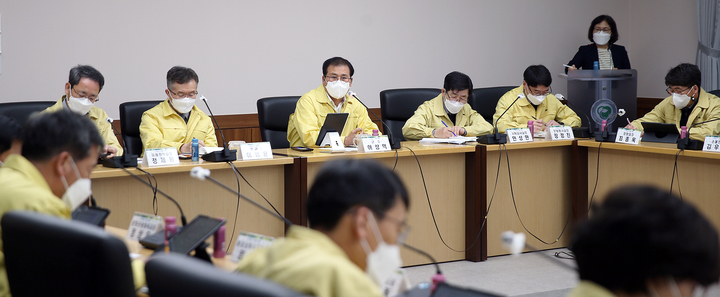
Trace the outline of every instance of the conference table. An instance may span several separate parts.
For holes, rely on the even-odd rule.
[[[398,151],[371,153],[347,152],[343,153],[301,152],[288,149],[275,149],[273,159],[253,161],[237,161],[233,163],[253,187],[259,191],[283,215],[296,224],[308,225],[304,205],[308,190],[321,167],[332,160],[340,158],[371,158],[395,170],[410,191],[410,205],[408,222],[412,229],[406,242],[428,252],[441,262],[460,260],[481,261],[490,256],[507,254],[501,243],[500,235],[503,231],[526,232],[523,225],[543,242],[529,235],[528,244],[540,249],[561,247],[568,245],[570,224],[577,216],[570,211],[574,209],[573,156],[575,141],[537,141],[530,143],[499,145],[481,145],[473,143],[463,145],[422,143],[417,141],[406,141]],[[283,236],[286,227],[281,221],[244,201],[240,202],[238,217],[235,221],[237,196],[208,181],[200,181],[190,177],[189,172],[195,165],[210,169],[214,178],[233,188],[237,187],[236,175],[228,163],[193,162],[184,160],[177,166],[143,168],[157,178],[157,187],[179,201],[189,221],[199,214],[227,218],[227,242],[242,230],[275,237]],[[106,224],[127,229],[134,212],[154,213],[152,189],[130,176],[131,173],[147,179],[138,169],[132,168],[127,172],[120,169],[99,167],[91,174],[94,195],[99,205],[112,211]],[[159,193],[157,199],[157,215],[179,215],[177,207]],[[239,192],[267,207],[271,206],[240,177]],[[405,266],[428,264],[430,260],[402,248]],[[509,181],[508,158],[513,181],[512,194]]]
[[[717,195],[720,191],[720,153],[684,150],[680,151],[675,144],[642,142],[638,145],[634,145],[615,143],[602,143],[591,140],[581,140],[577,142],[579,156],[585,156],[586,160],[579,160],[577,169],[579,182],[578,187],[587,186],[583,189],[579,189],[579,193],[588,193],[577,199],[578,203],[586,202],[578,207],[587,209],[589,201],[599,202],[613,189],[626,184],[642,184],[653,185],[669,191],[673,182],[672,193],[695,205],[713,224],[716,228],[720,229],[720,200]],[[677,171],[673,181],[673,170],[677,159]],[[596,178],[597,186],[595,190]]]

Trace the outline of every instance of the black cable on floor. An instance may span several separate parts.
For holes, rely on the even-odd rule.
[[[598,148],[597,155],[596,174],[595,184],[593,190],[590,200],[588,204],[588,214],[592,205],[592,201],[593,201],[596,190],[598,184],[599,172],[599,167],[600,161],[599,163],[600,157],[600,150],[603,142],[600,142]]]
[[[683,201],[682,191],[681,193],[680,184],[679,170],[677,164],[679,154],[684,151],[684,149],[680,149],[675,155],[674,164],[671,182],[670,193],[672,193],[673,186],[676,173],[677,173],[678,185],[678,189],[681,201],[682,199]]]
[[[159,208],[159,204],[157,202],[157,190],[158,192],[157,185],[157,181],[154,175],[138,167],[136,167],[137,169],[146,174],[147,178],[148,178],[148,182],[151,186],[153,193],[152,207],[155,215],[157,216]],[[150,179],[151,176],[155,184],[153,185],[152,181]]]
[[[479,238],[486,223],[489,212],[493,202],[498,181],[499,175],[499,171],[502,157],[501,153],[498,161],[498,165],[497,172],[494,189],[484,218],[481,226],[475,239],[471,245],[467,248],[463,250],[454,249],[447,244],[444,240],[439,229],[429,197],[429,195],[424,177],[423,171],[417,156],[410,147],[404,147],[411,151],[418,165],[423,183],[424,188],[432,219],[437,233],[440,238],[442,243],[449,249],[455,252],[464,252],[472,248],[477,242]]]
[[[231,235],[230,241],[226,243],[227,247],[226,248],[226,253],[228,253],[230,248],[233,244],[232,243],[234,238],[235,230],[237,225],[237,221],[239,210],[239,206],[241,198],[239,192],[240,194],[240,185],[238,173],[234,171],[236,179],[237,185],[237,191],[238,193],[237,198],[236,211],[235,218],[233,223],[233,227]],[[228,165],[229,163],[234,169],[234,163],[233,165],[231,161],[227,161]]]
[[[522,226],[526,232],[542,243],[547,245],[551,245],[557,243],[567,229],[569,222],[571,216],[572,208],[569,210],[565,225],[564,225],[563,229],[560,234],[555,240],[551,242],[547,242],[541,239],[529,230],[524,224],[520,216],[518,211],[514,194],[512,179],[510,169],[509,160],[509,156],[507,148],[503,143],[502,146],[504,148],[506,156],[506,160],[508,172],[510,187],[511,195],[516,213],[517,216]]]
[[[258,194],[263,198],[278,215],[282,217],[282,216],[279,212],[270,201],[249,182],[239,170],[232,162],[228,162],[236,173],[236,175],[239,174],[242,179]],[[238,188],[238,192],[240,192],[239,186]]]

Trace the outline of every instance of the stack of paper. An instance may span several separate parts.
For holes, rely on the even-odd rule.
[[[424,138],[420,140],[420,143],[438,143],[459,144],[463,144],[467,142],[473,142],[477,140],[477,138],[475,137],[465,137],[457,136],[459,137],[441,138]]]

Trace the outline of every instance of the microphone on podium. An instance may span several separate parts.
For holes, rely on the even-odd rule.
[[[138,156],[129,154],[127,147],[127,142],[112,124],[114,120],[108,117],[105,121],[110,124],[115,134],[120,136],[123,141],[123,149],[124,151],[123,156],[116,156],[109,158],[103,158],[101,163],[105,167],[113,168],[124,167],[137,167],[137,160]]]
[[[225,140],[223,132],[218,123],[211,110],[208,105],[207,100],[204,96],[200,96],[200,98],[205,104],[209,112],[212,119],[220,132],[222,138],[223,144],[223,150],[211,152],[202,156],[202,160],[213,162],[224,162],[237,160],[237,150],[232,150],[228,149],[227,143]]]
[[[494,128],[494,133],[486,135],[478,136],[476,141],[483,144],[502,144],[507,143],[507,134],[500,134],[498,131],[497,124],[500,118],[520,99],[525,97],[524,93],[520,93],[510,106],[508,106],[502,114],[498,118],[493,126]]]
[[[286,218],[281,215],[270,210],[264,207],[253,200],[241,194],[237,191],[223,184],[210,176],[211,173],[209,169],[207,169],[200,167],[194,167],[190,172],[190,176],[197,179],[201,181],[209,180],[223,188],[238,196],[243,198],[243,199],[264,211],[281,220],[286,224],[290,226],[294,224]]]

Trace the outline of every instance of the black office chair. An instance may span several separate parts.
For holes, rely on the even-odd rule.
[[[127,102],[120,104],[119,108],[121,124],[121,130],[123,141],[127,149],[126,154],[141,156],[143,152],[143,144],[140,135],[139,127],[141,122],[142,114],[148,110],[162,102],[162,100],[157,100],[155,101],[143,101]]]
[[[720,97],[720,89],[716,90],[714,90],[707,92],[710,93],[716,96]]]
[[[155,297],[198,296],[229,297],[233,296],[254,297],[275,297],[306,296],[276,283],[244,274],[223,271],[204,261],[184,255],[171,253],[166,255],[159,255],[151,258],[145,267],[147,283],[150,296]]]
[[[402,133],[402,128],[407,120],[411,117],[420,105],[427,101],[432,99],[441,93],[441,89],[427,88],[409,88],[407,89],[396,89],[384,90],[380,92],[381,115],[383,120],[391,130],[394,138],[400,138],[403,142],[405,139]]]
[[[5,264],[11,293],[14,297],[37,296],[95,296],[126,297],[137,296],[134,289],[133,277],[128,250],[122,241],[98,227],[85,223],[66,220],[39,213],[22,211],[12,211],[5,214],[0,221],[4,248]]]
[[[27,102],[20,102],[0,103],[0,114],[13,118],[15,121],[21,125],[25,125],[24,124],[32,113],[42,111],[56,103],[56,101],[29,101]]]
[[[283,97],[271,97],[259,99],[257,102],[258,117],[262,141],[269,141],[273,149],[280,148],[289,148],[290,145],[287,139],[287,134],[289,117],[295,110],[297,102],[301,96],[287,96]]]
[[[516,88],[516,86],[502,86],[500,87],[477,88],[473,90],[473,93],[468,102],[472,108],[478,112],[490,124],[494,125],[493,118],[497,103],[503,95],[512,89]]]

